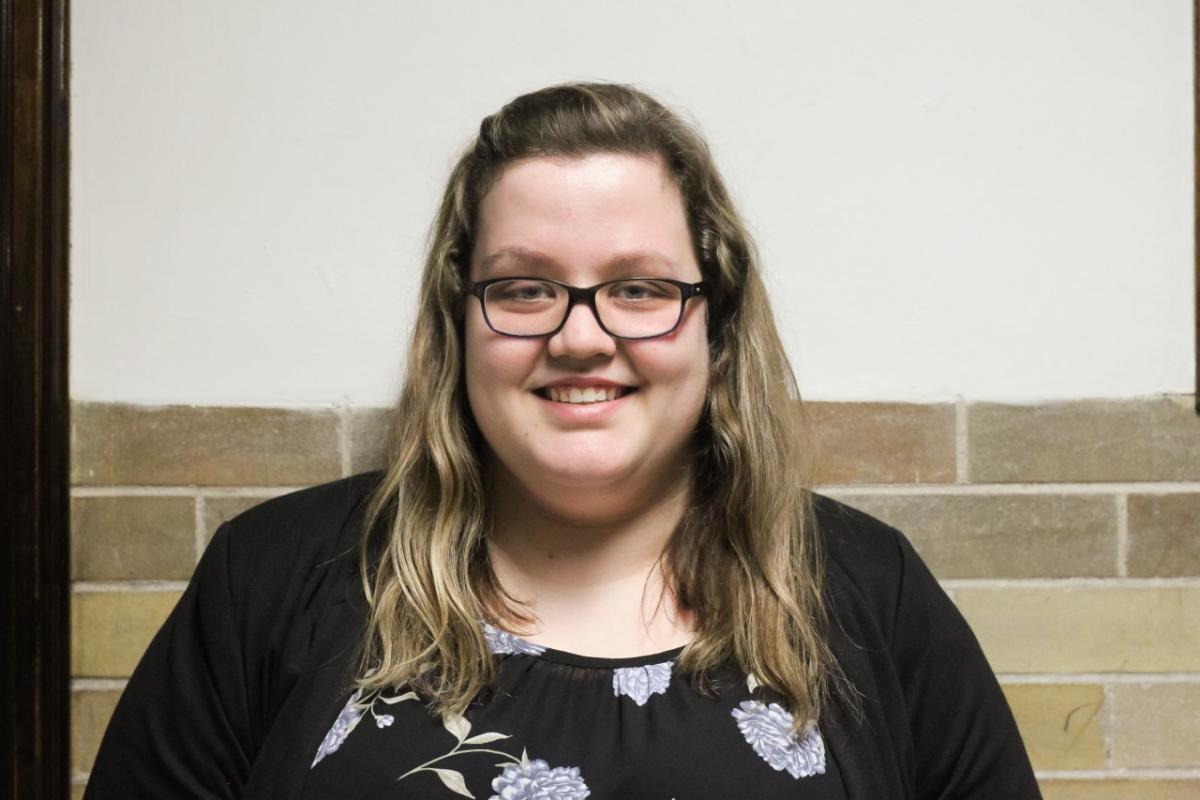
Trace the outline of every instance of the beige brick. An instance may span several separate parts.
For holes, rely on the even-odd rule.
[[[1128,496],[1128,544],[1127,567],[1129,576],[1148,577],[1200,576],[1200,493],[1181,493],[1177,494],[1137,494]]]
[[[1200,796],[1200,780],[1113,780],[1040,780],[1044,800],[1194,800]]]
[[[1002,687],[1013,712],[1034,768],[1049,770],[1103,769],[1105,758],[1105,743],[1101,715],[1104,699],[1104,686],[1089,684],[1013,684]]]
[[[1200,768],[1200,683],[1170,683],[1166,684],[1132,684],[1118,685],[1113,688],[1114,727],[1113,734],[1113,767],[1183,767]]]
[[[968,412],[968,471],[971,482],[1008,482],[1171,481],[1200,479],[1200,418],[1194,413],[1191,396],[1119,401],[1076,401],[1028,406],[983,403],[971,405]]]
[[[121,496],[117,497],[74,497],[71,501],[71,572],[73,580],[172,580],[189,578],[195,562],[195,501],[189,497],[167,497]]]
[[[804,404],[812,423],[816,440],[816,482],[822,484],[953,483],[956,477],[955,406],[944,404],[859,403],[808,402]]]
[[[73,773],[86,773],[91,770],[101,739],[121,693],[118,689],[113,691],[74,691],[71,696],[71,769]]]
[[[269,496],[229,496],[205,496],[204,501],[204,510],[203,515],[205,531],[205,544],[209,541],[220,525],[248,509],[267,501]],[[280,494],[286,493],[293,490],[280,490]]]
[[[131,591],[127,592],[83,592],[73,594],[71,621],[72,640],[71,645],[72,675],[76,677],[127,677],[133,670],[148,644],[178,600],[180,593],[167,591]]]
[[[350,415],[350,436],[351,474],[380,469],[384,469],[387,465],[391,433],[390,429],[393,413],[391,409],[375,408],[353,409]]]
[[[1113,497],[1100,495],[976,495],[972,494],[872,495],[846,494],[838,499],[880,518],[905,533],[938,578],[1040,578],[1117,575],[1117,507]]]
[[[72,410],[72,482],[77,485],[308,485],[335,479],[342,475],[337,415],[333,412],[263,408],[162,407],[77,403]]]
[[[1200,587],[996,587],[957,587],[953,596],[980,640],[992,666],[998,672],[1159,672],[1200,670]]]

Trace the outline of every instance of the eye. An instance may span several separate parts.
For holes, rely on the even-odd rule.
[[[499,282],[488,287],[487,294],[487,299],[505,303],[533,303],[553,300],[558,296],[557,287],[553,284],[543,281],[524,279],[513,279]]]
[[[640,303],[658,301],[678,298],[679,291],[673,284],[655,280],[629,280],[614,284],[608,290],[609,295],[615,300],[626,303]]]

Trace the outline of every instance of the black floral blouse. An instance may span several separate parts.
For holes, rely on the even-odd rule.
[[[406,689],[363,697],[351,689],[369,611],[361,589],[357,551],[366,503],[381,474],[367,473],[267,501],[224,524],[215,534],[181,600],[153,641],[121,696],[88,779],[85,800],[368,800],[372,798],[656,798],[853,798],[857,800],[1022,800],[1039,797],[1034,775],[1002,691],[966,623],[902,534],[861,512],[825,497],[814,498],[826,564],[830,648],[859,700],[857,711],[828,702],[818,725],[793,738],[785,705],[751,677],[729,670],[712,694],[700,693],[676,667],[679,650],[630,659],[588,658],[539,647],[510,634],[485,628],[498,662],[499,685],[456,718],[441,719]]]
[[[484,623],[490,649],[500,661],[498,691],[487,700],[474,703],[465,716],[434,717],[414,692],[352,693],[314,755],[303,797],[397,798],[462,796],[495,800],[581,800],[585,798],[846,798],[838,770],[816,725],[799,735],[791,734],[792,717],[752,676],[725,682],[715,697],[704,696],[672,668],[682,648],[655,655],[623,659],[584,657],[540,646]]]

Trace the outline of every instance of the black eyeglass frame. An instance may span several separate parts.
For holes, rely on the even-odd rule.
[[[490,330],[498,334],[516,338],[540,338],[553,336],[562,330],[576,303],[585,303],[590,309],[598,325],[606,334],[615,339],[632,340],[653,339],[668,335],[677,329],[686,311],[687,302],[694,296],[707,297],[707,283],[703,281],[694,283],[659,277],[629,277],[607,281],[588,287],[578,287],[556,280],[542,277],[522,276],[513,276],[488,279],[479,282],[465,281],[464,295],[477,297],[484,319]],[[595,303],[595,295],[603,288],[614,284],[638,281],[654,281],[673,285],[680,290],[680,309],[676,321],[667,331],[648,336],[621,336],[612,332],[604,323]],[[488,316],[485,299],[486,289],[493,284],[518,280],[535,281],[554,284],[565,289],[568,295],[568,302],[562,318],[557,326],[547,333],[533,334],[515,334],[497,330]]]

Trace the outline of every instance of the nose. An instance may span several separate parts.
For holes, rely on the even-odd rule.
[[[591,307],[585,302],[578,302],[570,311],[561,329],[548,340],[549,354],[553,357],[569,357],[579,359],[587,359],[600,356],[608,357],[614,354],[616,347],[615,340],[599,326],[599,322]]]

